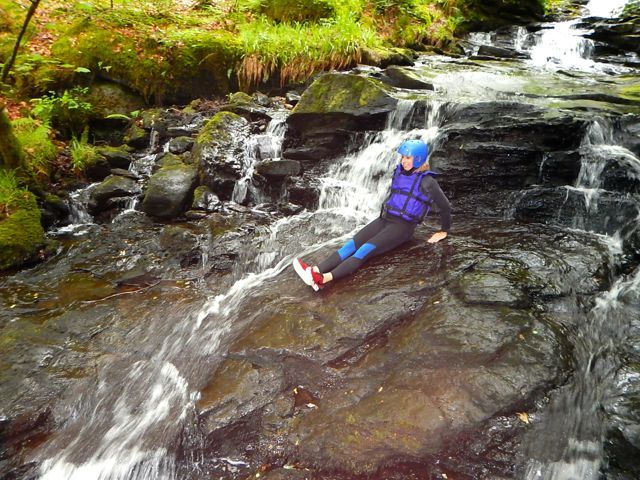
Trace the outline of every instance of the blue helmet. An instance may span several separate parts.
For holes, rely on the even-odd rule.
[[[400,146],[397,151],[399,154],[413,157],[413,168],[418,168],[426,162],[428,154],[428,145],[424,141],[420,140],[405,140]]]

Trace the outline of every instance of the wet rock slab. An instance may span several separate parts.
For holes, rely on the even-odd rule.
[[[411,464],[427,471],[435,469],[433,461],[459,439],[477,433],[487,421],[531,407],[538,394],[561,382],[568,370],[568,348],[556,330],[566,319],[545,310],[541,299],[560,298],[576,289],[590,295],[601,287],[596,265],[602,264],[605,252],[591,241],[562,234],[552,237],[544,229],[485,225],[470,222],[451,239],[433,247],[417,240],[406,249],[372,261],[355,275],[316,294],[298,281],[290,271],[274,279],[268,291],[256,292],[237,315],[248,323],[206,385],[198,405],[201,429],[209,457],[241,458],[248,472],[262,464],[289,465],[310,469],[315,478],[355,478],[358,474],[387,479],[381,472],[395,465]],[[295,478],[295,471],[274,473],[274,478]],[[571,286],[565,284],[567,276],[575,280]]]

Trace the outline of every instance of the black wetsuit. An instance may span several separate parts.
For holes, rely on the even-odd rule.
[[[383,211],[381,215],[361,229],[356,235],[339,250],[335,252],[317,266],[321,273],[331,273],[334,280],[339,279],[351,274],[367,260],[372,257],[389,251],[408,241],[412,236],[417,224]],[[449,232],[451,224],[451,209],[450,204],[434,177],[430,175],[425,175],[420,184],[420,190],[430,198],[440,209],[441,231]]]

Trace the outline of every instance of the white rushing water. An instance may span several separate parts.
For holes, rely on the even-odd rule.
[[[516,49],[530,54],[532,64],[540,68],[555,70],[568,68],[586,71],[608,71],[615,70],[624,71],[624,68],[611,66],[593,61],[592,56],[594,48],[594,42],[586,37],[592,31],[578,27],[581,18],[550,24],[539,32],[532,34],[533,40],[527,39],[522,35],[517,38],[515,44]],[[583,16],[611,17],[621,12],[628,0],[590,0],[584,10]]]

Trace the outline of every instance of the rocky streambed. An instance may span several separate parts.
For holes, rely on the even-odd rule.
[[[33,268],[0,277],[0,478],[136,478],[403,479],[638,478],[638,361],[638,235],[640,160],[640,108],[623,90],[637,74],[633,66],[608,63],[605,69],[542,69],[531,64],[525,48],[514,59],[492,56],[454,58],[436,55],[419,57],[413,67],[361,68],[347,74],[328,74],[313,82],[291,114],[272,98],[238,96],[221,109],[157,111],[128,133],[129,148],[104,151],[105,162],[92,173],[97,184],[79,193],[69,221],[52,211],[51,222],[74,224],[53,234],[59,242],[57,254]],[[439,225],[436,212],[406,247],[374,260],[354,275],[316,294],[300,282],[288,265],[295,255],[317,261],[338,247],[356,227],[376,216],[396,160],[394,149],[407,135],[427,139],[432,147],[431,163],[454,209],[454,227],[448,240],[431,246],[424,240]],[[485,46],[515,50],[517,35]]]

